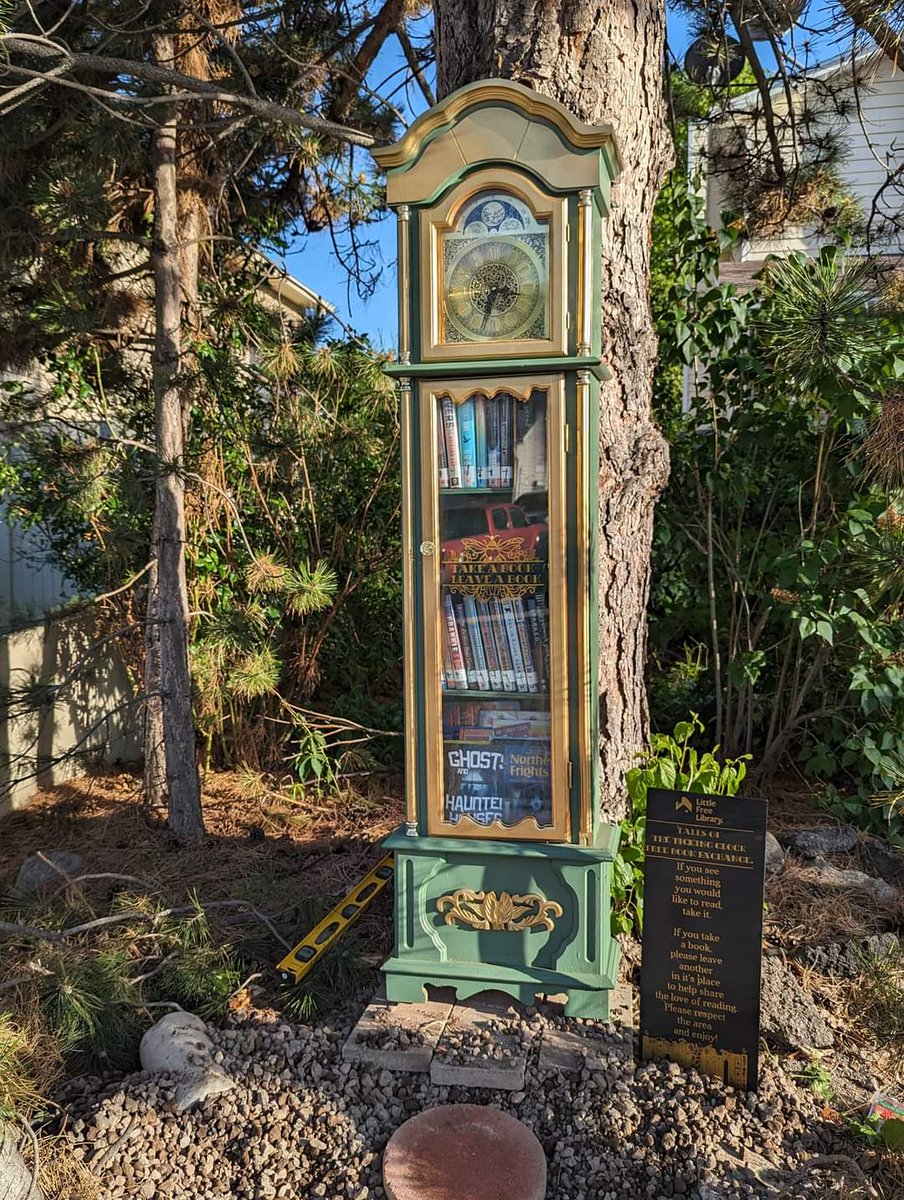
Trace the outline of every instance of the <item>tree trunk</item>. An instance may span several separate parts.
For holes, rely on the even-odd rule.
[[[672,155],[663,99],[664,7],[662,0],[636,0],[633,4],[563,0],[435,0],[438,90],[441,96],[479,78],[510,78],[561,101],[585,122],[614,125],[625,167],[613,191],[612,212],[602,231],[602,320],[604,353],[615,377],[602,386],[600,432],[599,577],[601,805],[605,815],[618,819],[627,803],[623,776],[646,739],[648,716],[645,685],[646,623],[654,504],[668,477],[668,448],[650,413],[656,342],[648,298],[651,227],[654,202]]]
[[[166,108],[152,136],[152,172],[154,199],[154,238],[151,258],[155,292],[155,344],[153,372],[157,464],[152,556],[157,563],[148,601],[148,733],[161,741],[145,748],[151,753],[146,777],[153,788],[165,787],[165,796],[149,795],[151,802],[167,804],[171,831],[181,840],[204,835],[196,757],[188,650],[189,609],[185,568],[184,456],[185,446],[184,403],[180,385],[182,296],[180,264],[177,177],[177,107]],[[173,56],[173,39],[167,35],[153,39],[156,62],[169,65]]]

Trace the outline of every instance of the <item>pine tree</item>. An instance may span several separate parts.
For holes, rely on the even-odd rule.
[[[198,277],[227,243],[247,247],[297,227],[359,230],[380,198],[371,176],[358,162],[359,148],[393,132],[393,110],[359,86],[380,45],[404,19],[404,6],[389,3],[377,16],[302,0],[265,10],[238,0],[162,1],[138,9],[123,0],[70,6],[52,0],[16,10],[0,41],[7,60],[1,99],[0,165],[3,339],[0,366],[43,369],[70,406],[62,421],[80,421],[86,393],[112,400],[112,435],[124,436],[147,375],[137,338],[150,350],[155,419],[141,439],[152,457],[142,465],[155,490],[148,565],[145,664],[145,787],[149,802],[168,809],[171,829],[181,840],[202,834],[188,651],[190,613],[185,573],[185,475],[197,370],[195,345],[202,322]]]

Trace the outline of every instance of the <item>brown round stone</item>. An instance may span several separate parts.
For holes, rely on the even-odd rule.
[[[388,1142],[383,1159],[383,1185],[390,1200],[543,1200],[546,1192],[546,1160],[541,1145],[530,1129],[508,1114],[478,1104],[442,1105],[422,1112],[398,1128]]]

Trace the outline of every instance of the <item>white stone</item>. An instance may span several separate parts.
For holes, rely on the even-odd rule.
[[[213,1045],[208,1035],[204,1021],[193,1013],[179,1011],[168,1013],[144,1033],[140,1045],[140,1061],[143,1069],[157,1073],[177,1075],[189,1071],[206,1068],[212,1065]]]
[[[143,1070],[174,1076],[177,1082],[175,1097],[177,1111],[182,1112],[211,1097],[231,1091],[237,1083],[214,1062],[213,1045],[203,1020],[194,1014],[181,1011],[167,1013],[145,1033],[140,1043],[140,1059]]]

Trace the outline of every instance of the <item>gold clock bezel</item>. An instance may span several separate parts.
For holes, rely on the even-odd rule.
[[[564,284],[566,276],[566,198],[546,195],[525,176],[513,170],[496,169],[472,175],[451,190],[437,206],[422,210],[420,216],[421,246],[426,255],[426,271],[421,271],[421,357],[423,361],[438,361],[546,356],[567,353],[567,307]],[[509,191],[528,206],[538,221],[547,221],[549,230],[547,274],[546,321],[549,337],[524,339],[491,339],[472,342],[444,340],[442,295],[443,291],[442,236],[453,230],[461,208],[478,193],[491,190]]]

